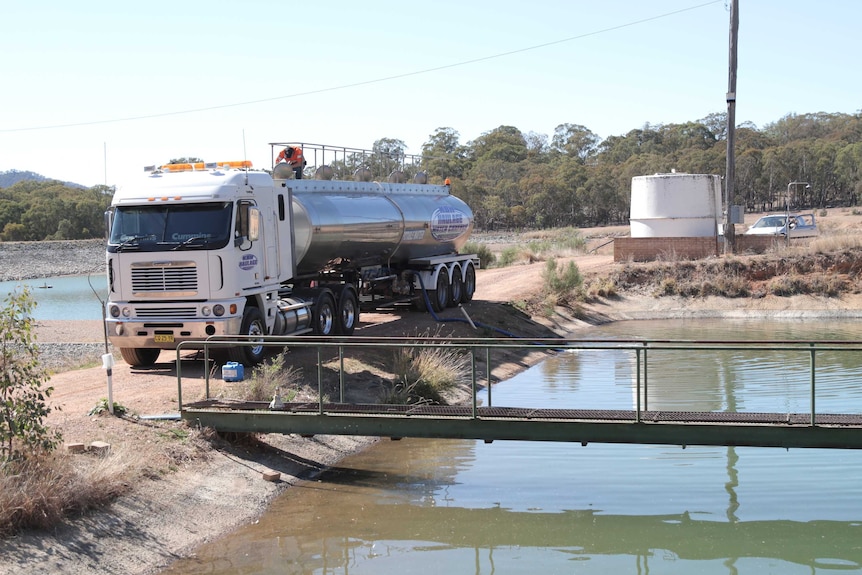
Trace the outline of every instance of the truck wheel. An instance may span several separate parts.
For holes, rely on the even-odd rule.
[[[455,307],[460,304],[463,296],[463,288],[464,286],[460,268],[456,266],[453,272],[450,290],[450,299],[448,303],[449,307]]]
[[[348,336],[352,335],[359,320],[360,311],[355,289],[352,286],[348,285],[342,289],[338,304],[338,321],[337,330],[339,334]]]
[[[331,291],[325,288],[318,296],[315,302],[313,316],[313,331],[314,335],[323,336],[330,336],[334,334],[336,326],[336,319],[337,315],[335,302]]]
[[[121,355],[126,363],[132,366],[150,366],[154,364],[160,355],[161,350],[156,348],[120,348]]]
[[[435,312],[442,312],[447,306],[450,300],[450,291],[449,274],[445,267],[439,270],[436,285],[436,290],[428,290],[428,296],[431,302],[432,307]]]
[[[473,298],[476,287],[476,274],[474,265],[470,264],[467,264],[461,297],[461,303],[469,303]]]
[[[264,319],[258,308],[253,306],[246,306],[243,312],[240,335],[245,336],[258,336],[262,338],[266,333],[266,328]],[[228,354],[229,360],[246,365],[255,365],[261,362],[264,358],[266,348],[262,345],[255,346],[237,346],[229,349]]]

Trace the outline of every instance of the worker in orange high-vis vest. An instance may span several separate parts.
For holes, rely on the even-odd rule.
[[[276,160],[276,164],[284,161],[292,168],[295,174],[295,179],[302,179],[302,172],[307,162],[304,159],[302,149],[297,146],[288,146],[279,153]]]

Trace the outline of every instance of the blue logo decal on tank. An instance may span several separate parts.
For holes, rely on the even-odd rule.
[[[257,257],[253,254],[246,254],[242,256],[239,265],[240,269],[247,271],[252,269],[256,267],[258,263]]]
[[[454,240],[463,234],[468,230],[470,223],[467,214],[455,208],[448,206],[443,206],[436,209],[433,213],[431,217],[430,227],[432,235],[437,241],[445,242]]]

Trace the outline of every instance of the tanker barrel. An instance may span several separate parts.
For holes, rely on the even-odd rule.
[[[387,180],[391,183],[405,183],[407,179],[406,175],[403,171],[399,170],[393,170],[389,175]]]
[[[315,179],[324,180],[332,180],[334,176],[334,171],[332,167],[326,164],[319,166],[315,172]]]
[[[415,174],[413,178],[413,183],[418,184],[427,184],[428,180],[426,172],[420,171]]]
[[[354,178],[356,181],[367,182],[371,181],[373,177],[372,171],[366,167],[362,167],[357,169],[354,173]]]
[[[294,179],[295,175],[294,171],[288,164],[284,163],[280,163],[274,166],[272,174],[273,179],[282,180],[290,179]]]

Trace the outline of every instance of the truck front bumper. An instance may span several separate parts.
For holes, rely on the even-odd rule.
[[[186,341],[201,341],[213,335],[234,335],[240,332],[242,317],[229,317],[219,319],[172,321],[127,321],[110,318],[106,319],[107,334],[112,344],[118,348],[146,348],[175,349],[178,343]]]

